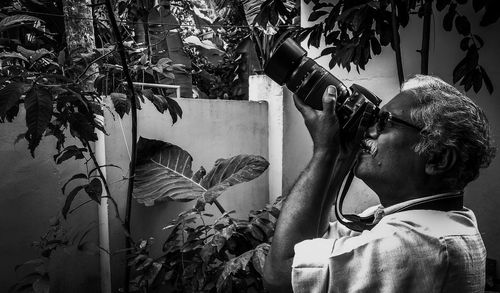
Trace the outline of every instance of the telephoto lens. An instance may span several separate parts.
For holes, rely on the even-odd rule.
[[[339,80],[310,58],[306,56],[306,51],[289,37],[278,47],[265,66],[264,72],[272,79],[280,85],[286,85],[288,89],[294,93],[308,105],[315,109],[322,110],[322,96],[324,92],[329,85],[334,85],[337,89],[337,99],[338,103],[343,103],[345,99],[349,96],[349,92],[346,86]]]
[[[363,116],[369,115],[367,123],[374,122],[379,111],[378,106],[381,100],[376,96],[366,89],[354,83],[349,90],[342,82],[317,63],[312,59],[306,56],[306,51],[292,39],[288,38],[275,50],[271,57],[265,65],[264,72],[273,80],[280,85],[284,85],[306,104],[317,110],[322,110],[322,96],[328,86],[331,85],[335,86],[337,90],[336,111],[337,116],[342,129],[348,130],[357,127],[356,123]]]

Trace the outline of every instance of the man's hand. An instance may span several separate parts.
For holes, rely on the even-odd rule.
[[[324,152],[324,151],[337,153],[340,149],[339,123],[335,111],[335,107],[337,96],[337,91],[334,86],[330,85],[325,91],[322,97],[323,111],[316,110],[308,106],[295,95],[294,96],[294,101],[297,108],[304,118],[305,124],[312,138],[314,147],[314,152]]]

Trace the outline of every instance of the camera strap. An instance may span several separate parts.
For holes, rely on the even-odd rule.
[[[362,216],[354,214],[342,214],[342,205],[354,175],[353,171],[351,170],[346,180],[342,193],[338,196],[335,208],[335,215],[340,223],[352,230],[360,232],[364,230],[371,230],[378,222],[382,216],[404,211],[413,210],[433,210],[446,212],[456,210],[461,210],[463,207],[463,192],[462,190],[423,197],[410,200],[379,210],[368,216]]]

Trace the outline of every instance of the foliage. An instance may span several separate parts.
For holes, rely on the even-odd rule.
[[[56,140],[54,160],[57,165],[72,159],[81,160],[86,168],[86,172],[75,174],[62,186],[62,193],[67,196],[60,217],[66,219],[75,209],[90,202],[99,202],[105,190],[109,199],[116,206],[101,170],[104,167],[119,167],[112,164],[99,166],[90,144],[97,140],[97,131],[106,132],[101,118],[108,107],[102,101],[101,95],[109,95],[116,111],[122,117],[131,111],[131,92],[123,84],[125,74],[112,35],[103,33],[110,27],[108,22],[97,17],[97,33],[101,48],[96,49],[80,48],[70,50],[65,46],[63,25],[40,15],[44,3],[56,9],[53,13],[62,14],[61,1],[28,0],[0,8],[0,33],[9,35],[9,40],[0,40],[0,122],[13,121],[17,116],[23,103],[26,110],[26,132],[20,135],[18,140],[26,138],[32,157],[43,138],[52,135]],[[271,222],[267,222],[267,212],[255,212],[246,223],[225,215],[218,226],[213,223],[211,230],[203,228],[207,235],[219,235],[223,226],[236,232],[230,235],[225,232],[227,243],[238,243],[237,239],[253,236],[252,247],[242,256],[230,255],[239,249],[231,246],[217,248],[217,257],[210,259],[220,281],[212,287],[220,290],[243,284],[242,276],[253,282],[244,286],[262,289],[259,273],[267,246],[258,244],[267,242],[270,236]],[[196,213],[200,214],[205,204],[215,202],[217,197],[229,186],[255,178],[268,167],[264,159],[251,156],[238,156],[230,159],[218,161],[213,171],[205,176],[200,175],[198,183],[205,190],[197,200]],[[175,64],[168,58],[153,59],[145,48],[135,42],[124,24],[123,29],[131,76],[134,81],[157,83],[159,79],[174,79],[173,72],[185,70],[182,65]],[[149,99],[161,113],[168,111],[174,123],[182,116],[182,110],[167,90],[137,89],[140,100]],[[230,36],[231,44],[220,43],[223,47],[230,48],[230,53],[225,56],[221,67],[214,66],[214,72],[220,70],[222,78],[218,81],[231,79],[231,75],[241,64],[236,53],[239,31]],[[47,252],[76,243],[67,240],[65,235],[51,236],[41,242],[42,260],[28,261],[28,264],[37,264],[36,270],[41,270],[52,254]],[[48,271],[29,276],[15,290],[32,286],[36,292],[48,290]],[[219,174],[224,167],[235,167],[229,175],[215,180],[211,174]],[[83,193],[88,199],[81,205],[74,207],[74,200]],[[76,245],[85,249],[89,247],[82,236]],[[182,261],[177,263],[164,263],[164,271],[171,266],[184,265]],[[171,253],[184,259],[184,249]],[[89,76],[87,72],[95,65],[98,73]],[[74,138],[75,144],[67,145],[68,135]],[[146,248],[139,242],[138,252]],[[234,83],[227,81],[227,89]],[[117,212],[118,219],[124,223]],[[37,10],[29,10],[36,6]],[[89,91],[88,84],[92,85]]]
[[[235,211],[225,212],[212,223],[207,223],[206,218],[214,216],[203,211],[206,203],[212,203],[225,190],[232,185],[251,180],[261,174],[267,167],[268,163],[262,158],[255,156],[241,155],[227,159],[219,159],[212,170],[206,173],[203,167],[195,173],[191,170],[192,158],[186,151],[177,146],[161,141],[141,138],[138,147],[139,151],[135,196],[140,202],[149,201],[149,204],[157,203],[156,199],[167,198],[174,201],[198,201],[195,207],[183,212],[164,229],[172,229],[163,246],[163,255],[155,257],[150,256],[151,239],[141,241],[136,247],[128,265],[136,271],[136,276],[131,283],[131,288],[136,291],[163,288],[168,288],[170,292],[263,292],[262,277],[263,264],[269,248],[269,242],[274,230],[274,223],[269,217],[278,218],[281,199],[261,210],[250,212],[248,220],[237,219],[231,216]]]
[[[425,16],[425,0],[395,0],[393,8],[390,1],[386,0],[382,1],[366,0],[347,1],[343,0],[327,2],[316,0],[306,0],[306,4],[313,4],[312,12],[309,17],[309,21],[314,22],[313,26],[304,29],[297,38],[301,41],[310,36],[307,42],[308,46],[320,47],[320,38],[324,37],[327,48],[322,51],[321,55],[330,55],[329,67],[341,66],[349,71],[352,63],[359,72],[359,68],[364,69],[367,63],[371,58],[371,53],[377,55],[381,53],[381,47],[390,45],[394,50],[396,45],[393,33],[393,25],[398,30],[408,24],[411,15],[416,15],[421,18]],[[465,56],[455,68],[453,72],[453,82],[459,82],[467,92],[471,87],[477,93],[484,83],[488,91],[492,94],[493,86],[485,70],[479,63],[479,50],[484,46],[484,42],[479,35],[472,33],[470,22],[465,15],[460,13],[459,8],[467,4],[468,0],[431,0],[437,11],[447,11],[442,23],[444,30],[450,31],[455,27],[457,31],[463,38],[460,44],[460,49],[466,52]],[[484,12],[479,25],[485,26],[496,22],[500,16],[499,1],[472,0],[475,13]],[[392,13],[396,13],[396,23],[392,23]]]
[[[32,246],[39,251],[39,257],[27,261],[15,267],[15,272],[27,271],[27,274],[9,289],[9,292],[26,292],[26,291],[38,293],[48,293],[50,289],[50,281],[49,268],[51,257],[58,251],[74,248],[78,251],[90,254],[94,254],[98,253],[98,248],[92,241],[86,241],[88,234],[94,227],[90,226],[83,230],[77,231],[68,230],[63,221],[58,216],[52,218],[48,229],[46,233],[40,237],[40,240],[32,242]]]
[[[263,157],[251,155],[240,155],[225,159],[217,159],[214,168],[207,173],[202,166],[195,174],[191,169],[193,159],[189,153],[177,146],[163,141],[147,139],[140,137],[138,144],[138,151],[137,172],[134,181],[134,196],[139,202],[149,206],[165,200],[186,201],[197,200],[197,210],[203,210],[206,203],[213,203],[228,187],[241,183],[253,180],[265,171],[269,164]]]
[[[27,14],[25,6],[9,6],[0,11],[0,26],[3,33],[10,35],[11,42],[5,45],[0,42],[0,122],[12,122],[20,112],[23,103],[26,110],[26,132],[18,136],[18,140],[25,139],[33,158],[40,141],[47,136],[53,136],[56,140],[54,160],[57,165],[70,159],[81,160],[86,168],[86,172],[75,174],[64,185],[61,192],[67,196],[60,213],[64,219],[78,207],[71,209],[76,196],[83,194],[88,197],[88,202],[100,202],[105,189],[109,199],[116,209],[116,203],[110,194],[101,167],[118,167],[112,164],[99,165],[90,144],[97,141],[97,131],[105,132],[102,117],[107,106],[102,101],[100,94],[112,94],[114,106],[121,117],[130,110],[129,92],[123,85],[121,76],[123,69],[113,45],[99,49],[79,48],[71,50],[53,44],[55,33],[49,31],[47,22],[40,18]],[[131,59],[133,78],[142,81],[153,73],[168,78],[172,77],[171,70],[177,66],[167,59],[161,59],[154,63],[147,60],[141,50],[128,46]],[[168,110],[174,123],[182,115],[182,111],[176,101],[169,97],[169,93],[161,91],[157,92],[143,90],[141,97],[150,99],[161,112]],[[99,77],[95,82],[85,73],[94,65],[98,66]],[[30,32],[27,36],[18,31],[20,24]],[[74,144],[66,146],[68,134],[74,138]],[[88,91],[88,83],[92,84],[97,91]],[[39,38],[38,34],[42,34],[47,38]],[[118,221],[124,222],[117,213]],[[49,277],[44,275],[43,280]],[[31,34],[35,30],[37,34]]]

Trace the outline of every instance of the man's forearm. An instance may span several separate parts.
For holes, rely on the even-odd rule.
[[[300,176],[289,194],[283,206],[279,217],[270,252],[267,259],[265,267],[265,273],[269,287],[278,286],[273,289],[277,289],[282,285],[291,287],[291,264],[294,254],[294,248],[295,244],[304,240],[319,237],[318,233],[325,230],[327,227],[319,227],[320,224],[328,223],[329,212],[323,212],[323,203],[332,201],[325,200],[326,193],[331,174],[335,156],[334,151],[329,150],[327,151],[316,151],[306,168]]]

